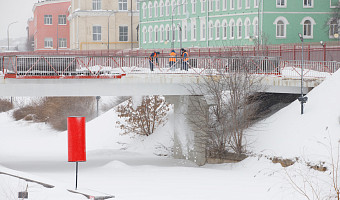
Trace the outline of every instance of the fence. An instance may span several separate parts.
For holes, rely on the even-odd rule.
[[[218,57],[227,57],[236,56],[240,57],[253,56],[260,56],[279,57],[283,60],[301,60],[302,54],[302,48],[301,44],[287,44],[285,45],[272,45],[248,46],[226,47],[197,48],[187,48],[190,57],[209,57],[213,56]],[[28,52],[20,52],[20,55],[35,56],[43,55],[46,56],[52,56],[56,55],[63,56],[149,56],[154,51],[160,52],[160,56],[168,56],[170,52],[170,49],[135,49],[131,50],[93,50],[73,51],[69,50],[59,51],[51,51]],[[304,60],[309,61],[336,61],[340,62],[340,47],[339,43],[325,44],[323,47],[319,44],[312,44],[306,43],[304,46]],[[18,52],[14,52],[10,53],[1,53],[0,56],[14,56],[18,55]],[[176,52],[180,52],[180,50],[175,48]]]
[[[126,74],[147,73],[186,74],[197,74],[201,75],[221,73],[246,72],[254,74],[275,75],[279,76],[296,77],[301,76],[301,61],[290,61],[280,59],[280,57],[254,56],[248,57],[217,57],[213,56],[209,57],[191,57],[188,61],[184,61],[180,58],[177,58],[173,65],[169,65],[169,57],[163,56],[150,60],[149,57],[141,56],[48,56],[5,56],[1,58],[1,70],[6,78],[120,78]],[[304,61],[304,77],[324,77],[333,73],[340,68],[340,63],[331,61]],[[152,65],[154,70],[149,70]]]

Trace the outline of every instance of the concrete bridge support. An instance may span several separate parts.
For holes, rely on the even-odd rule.
[[[206,133],[194,124],[202,123],[202,120],[206,120],[208,116],[204,117],[203,115],[197,115],[197,105],[199,104],[206,110],[206,114],[209,108],[203,95],[181,95],[183,96],[177,95],[175,96],[165,96],[167,102],[174,105],[174,120],[173,118],[174,125],[173,129],[174,133],[174,158],[181,159],[185,159],[190,160],[201,166],[206,163],[206,151],[207,137]]]

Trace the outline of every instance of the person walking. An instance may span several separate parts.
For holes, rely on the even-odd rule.
[[[158,54],[160,53],[155,51],[149,56],[150,70],[153,71],[154,67],[155,66],[153,65],[158,63]]]
[[[175,66],[174,65],[176,62],[176,53],[173,49],[170,54],[169,61],[169,63],[170,69],[175,70]]]
[[[182,53],[181,55],[182,59],[182,65],[181,70],[185,70],[188,71],[188,63],[189,57],[188,52],[184,49],[183,48],[181,49]]]

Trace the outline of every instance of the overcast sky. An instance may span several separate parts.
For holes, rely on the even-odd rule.
[[[26,37],[27,35],[26,26],[27,28],[27,21],[30,17],[34,17],[33,16],[32,10],[33,6],[38,0],[0,0],[0,39],[6,39],[7,37],[7,29],[9,24],[17,21],[17,23],[11,25],[10,28],[10,38]]]

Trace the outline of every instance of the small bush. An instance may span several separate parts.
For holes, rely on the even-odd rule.
[[[56,130],[62,131],[67,130],[67,117],[72,116],[81,116],[86,117],[86,121],[93,119],[95,111],[94,107],[95,101],[95,97],[47,97],[43,99],[32,103],[31,105],[23,107],[18,109],[13,112],[13,116],[15,120],[23,120],[38,122],[44,122],[49,124]]]
[[[13,106],[11,102],[7,100],[1,99],[0,100],[0,112],[6,112],[14,108],[13,107]]]

